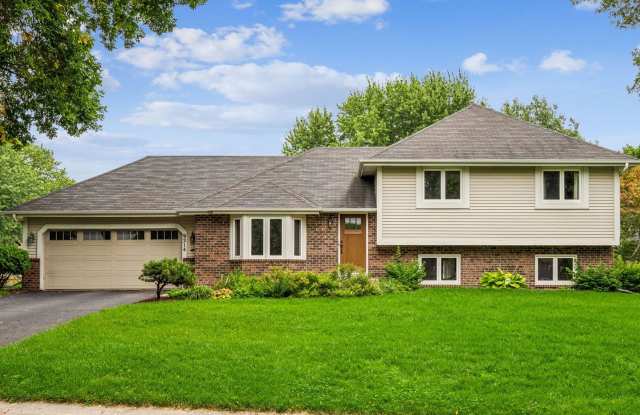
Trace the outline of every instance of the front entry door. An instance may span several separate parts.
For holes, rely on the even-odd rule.
[[[366,268],[366,230],[365,215],[341,215],[340,228],[341,235],[340,246],[340,262],[353,264],[364,269]]]

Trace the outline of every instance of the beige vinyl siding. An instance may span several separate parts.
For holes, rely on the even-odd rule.
[[[382,182],[378,188],[382,190],[379,202],[378,242],[384,245],[606,245],[612,245],[615,238],[614,170],[610,168],[589,168],[589,209],[535,209],[535,167],[473,167],[469,168],[470,180],[470,207],[461,209],[445,208],[436,209],[416,208],[416,168],[386,167],[381,172]]]

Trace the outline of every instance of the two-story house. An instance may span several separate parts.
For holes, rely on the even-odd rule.
[[[9,210],[24,223],[23,244],[32,257],[34,266],[23,282],[30,289],[131,289],[148,287],[137,278],[144,262],[157,257],[176,257],[192,262],[201,281],[206,283],[237,268],[255,274],[274,266],[319,271],[347,262],[361,266],[374,276],[382,275],[384,264],[392,259],[398,246],[404,258],[423,262],[427,275],[424,285],[477,285],[482,272],[499,268],[523,273],[531,286],[557,286],[571,283],[567,268],[612,262],[614,248],[620,239],[619,174],[637,159],[515,119],[481,106],[472,105],[386,148],[317,148],[298,156],[148,157]]]

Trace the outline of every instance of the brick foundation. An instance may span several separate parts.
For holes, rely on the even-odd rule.
[[[259,274],[275,266],[298,270],[323,271],[333,268],[337,264],[338,236],[338,214],[333,214],[307,215],[307,257],[306,261],[234,260],[229,259],[229,240],[230,220],[228,215],[217,215],[197,216],[195,226],[196,242],[195,253],[195,269],[201,283],[210,284],[216,279],[233,270],[238,269],[250,274]],[[481,273],[499,268],[508,271],[516,271],[525,276],[529,285],[534,287],[535,279],[535,254],[568,254],[577,255],[579,265],[583,267],[600,264],[612,265],[613,259],[613,247],[609,246],[550,247],[546,246],[414,246],[407,247],[402,246],[401,251],[403,259],[414,260],[420,254],[461,254],[461,281],[463,286],[478,286]],[[384,265],[393,258],[396,248],[392,246],[376,246],[376,214],[369,214],[368,225],[368,255],[369,273],[374,276],[381,276],[384,272]]]
[[[40,262],[38,258],[31,258],[31,266],[29,270],[22,276],[22,289],[29,291],[38,291],[40,288],[40,269],[39,262]]]

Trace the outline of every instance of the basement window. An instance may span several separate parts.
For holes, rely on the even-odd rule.
[[[536,285],[573,285],[572,272],[576,269],[577,261],[577,257],[574,255],[538,255],[534,258],[536,262],[535,267]]]
[[[433,255],[429,254],[427,255],[419,255],[418,260],[422,265],[426,275],[422,282],[422,285],[459,285],[461,280],[461,256],[456,254],[443,254]]]

